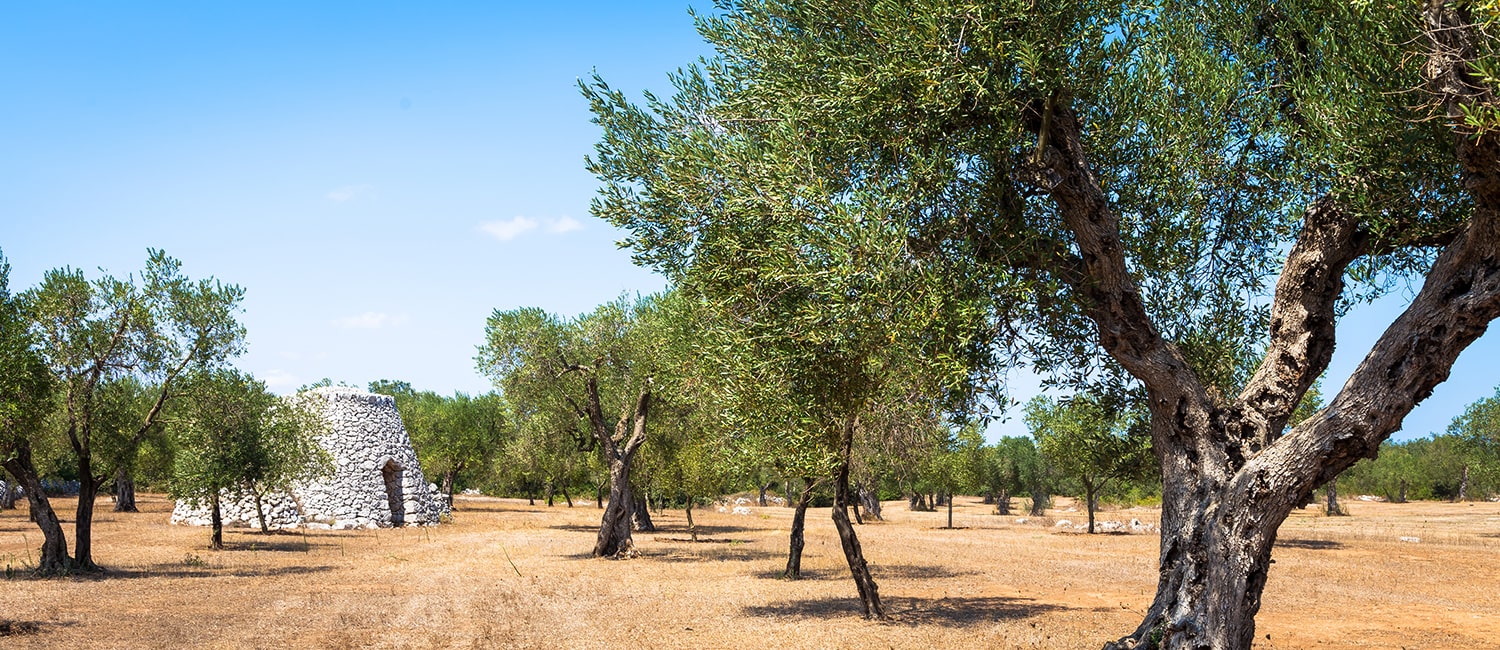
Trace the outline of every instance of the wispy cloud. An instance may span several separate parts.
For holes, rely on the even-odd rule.
[[[561,234],[580,230],[584,227],[580,222],[570,217],[565,216],[549,222],[547,228],[550,233]]]
[[[333,324],[337,327],[350,330],[359,329],[371,330],[391,326],[397,326],[403,324],[407,319],[406,313],[394,315],[381,312],[365,312],[360,314],[335,320]]]
[[[520,216],[507,220],[484,222],[479,225],[480,230],[503,242],[508,242],[522,235],[540,228],[547,233],[559,235],[577,231],[583,229],[584,225],[575,219],[568,217],[538,219]]]
[[[501,241],[509,241],[528,231],[536,229],[538,221],[520,215],[510,220],[487,222],[481,224],[480,229]]]
[[[340,203],[349,201],[358,198],[367,194],[374,188],[371,185],[364,184],[360,185],[349,185],[336,188],[330,191],[325,195],[327,199]]]

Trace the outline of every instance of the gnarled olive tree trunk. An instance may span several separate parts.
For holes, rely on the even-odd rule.
[[[129,512],[134,513],[139,512],[136,502],[133,478],[128,468],[123,465],[117,469],[114,481],[115,502],[114,507],[114,512]]]
[[[578,410],[588,418],[592,430],[609,465],[610,479],[610,498],[604,513],[593,553],[595,557],[629,558],[637,555],[631,532],[631,525],[635,507],[635,500],[630,483],[630,469],[636,452],[645,440],[646,426],[651,400],[650,380],[638,395],[632,411],[616,421],[612,429],[607,424],[603,415],[596,377],[587,369],[581,366],[573,367],[586,373],[586,404]]]
[[[21,440],[13,447],[10,457],[4,460],[3,466],[20,484],[28,501],[32,521],[37,524],[43,535],[43,543],[40,549],[37,572],[42,575],[57,575],[71,572],[76,568],[73,559],[69,556],[65,534],[60,521],[45,492],[33,462],[30,441]]]

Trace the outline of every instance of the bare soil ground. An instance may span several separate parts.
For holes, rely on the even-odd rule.
[[[106,577],[34,580],[17,574],[0,583],[0,648],[279,648],[283,647],[672,648],[1093,648],[1134,628],[1153,594],[1158,538],[1155,534],[1097,535],[1057,532],[1054,519],[1084,519],[1064,501],[1045,518],[999,517],[976,499],[959,498],[954,530],[942,529],[945,513],[913,513],[897,502],[886,504],[887,521],[857,527],[892,621],[864,621],[826,508],[809,513],[804,581],[780,581],[791,509],[752,507],[749,515],[694,510],[705,542],[689,543],[681,510],[654,515],[660,532],[636,534],[644,557],[626,562],[589,558],[600,512],[592,506],[531,507],[523,500],[460,497],[454,523],[440,527],[263,535],[235,528],[225,534],[230,551],[210,552],[207,529],[168,525],[170,504],[161,496],[141,495],[141,514],[99,513],[95,559],[110,569]],[[1258,625],[1257,648],[1500,648],[1500,503],[1367,503],[1350,500],[1351,517],[1325,518],[1310,511],[1297,513],[1284,525]],[[33,556],[40,536],[23,509],[0,512],[0,566],[17,571]],[[1101,519],[1156,521],[1156,510],[1106,511]],[[59,512],[70,513],[74,504],[59,498]]]

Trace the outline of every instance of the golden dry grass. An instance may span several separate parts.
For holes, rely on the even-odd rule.
[[[681,510],[655,515],[661,532],[636,535],[645,557],[627,562],[588,558],[600,514],[594,507],[528,507],[524,500],[461,498],[455,523],[434,528],[265,535],[242,530],[227,531],[228,552],[210,552],[207,529],[167,525],[169,503],[161,496],[143,495],[141,515],[99,514],[96,560],[111,568],[107,578],[0,581],[0,617],[22,633],[0,637],[3,648],[311,647],[720,648],[1092,648],[1135,627],[1152,595],[1158,538],[1153,535],[1089,535],[1054,532],[1052,518],[1080,519],[1077,512],[1055,511],[1025,524],[989,514],[989,507],[960,497],[955,530],[941,529],[943,513],[912,513],[893,501],[887,508],[888,521],[857,528],[893,620],[882,623],[862,620],[826,508],[810,513],[804,581],[777,580],[784,558],[790,508],[752,508],[752,515],[694,512],[708,543],[687,543]],[[1390,504],[1351,502],[1352,518],[1327,518],[1299,511],[1284,525],[1257,632],[1260,648],[1500,648],[1500,504]],[[0,565],[24,565],[38,534],[22,510],[0,512]],[[1102,518],[1155,520],[1155,510],[1107,512]],[[1422,538],[1417,544],[1397,541],[1402,535]]]

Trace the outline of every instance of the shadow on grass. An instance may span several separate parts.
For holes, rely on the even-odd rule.
[[[766,529],[736,526],[721,526],[697,525],[697,531],[700,538],[758,532],[765,532]],[[665,524],[658,523],[653,531],[634,531],[634,535],[651,535],[669,534],[687,537],[690,533],[685,525]],[[579,532],[598,533],[600,526],[597,522],[593,524],[555,524],[547,527],[548,529],[572,532]]]
[[[785,553],[744,547],[742,544],[723,544],[699,545],[676,549],[667,548],[663,549],[649,548],[641,550],[643,557],[647,559],[672,563],[725,562],[748,562],[775,559],[785,560]]]
[[[71,622],[15,621],[0,618],[0,638],[15,636],[37,635],[43,632],[45,628],[54,627],[70,627],[76,624]]]
[[[1335,550],[1343,548],[1345,545],[1341,542],[1329,540],[1297,539],[1278,539],[1275,543],[1275,547],[1280,548],[1291,548],[1309,550]]]
[[[848,570],[824,570],[802,569],[797,581],[819,581],[847,579],[851,579]],[[753,576],[760,579],[783,580],[784,568],[778,570],[755,572]]]
[[[911,626],[926,625],[961,628],[1007,620],[1026,618],[1068,609],[1061,606],[1034,602],[1028,599],[993,597],[925,599],[921,598],[887,597],[883,600],[892,623]],[[850,597],[830,597],[826,598],[792,601],[774,605],[745,607],[744,613],[751,616],[764,617],[815,619],[863,615],[858,599]]]
[[[110,580],[119,579],[172,578],[250,577],[254,578],[288,576],[311,575],[332,571],[334,567],[324,565],[280,567],[257,569],[242,568],[238,569],[218,569],[211,567],[200,567],[168,564],[129,569],[110,569],[103,573],[96,575],[98,579]]]
[[[891,579],[916,580],[959,577],[959,576],[979,574],[974,570],[959,570],[939,565],[893,564],[870,564],[870,570],[877,580],[890,578]]]

